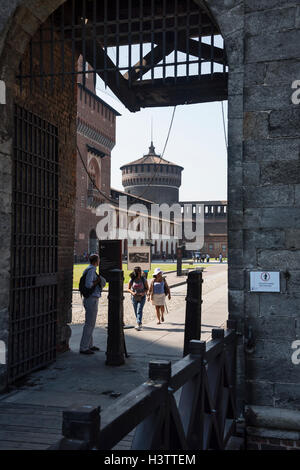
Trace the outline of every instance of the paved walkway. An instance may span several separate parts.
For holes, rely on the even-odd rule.
[[[57,361],[45,369],[32,374],[22,386],[5,395],[0,395],[0,405],[5,407],[5,403],[11,407],[13,403],[24,406],[32,405],[39,406],[67,407],[74,404],[79,405],[87,404],[99,406],[103,409],[117,402],[119,398],[148,379],[148,361],[161,359],[169,360],[173,363],[182,357],[184,333],[186,284],[172,288],[172,298],[168,305],[169,313],[165,315],[165,322],[158,326],[155,320],[149,320],[141,332],[131,328],[125,330],[127,350],[130,356],[122,367],[110,367],[105,365],[107,332],[104,324],[96,326],[94,337],[94,343],[100,346],[101,351],[91,356],[78,355],[79,344],[82,332],[82,324],[73,324],[72,329],[72,335],[70,344],[71,350],[57,357]],[[202,321],[202,339],[209,340],[212,327],[218,327],[225,325],[227,317],[227,265],[219,265],[215,264],[206,269],[204,273]]]

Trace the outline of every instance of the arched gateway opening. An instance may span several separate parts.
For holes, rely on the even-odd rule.
[[[215,40],[222,35],[215,17],[224,25],[226,10],[222,10],[218,1],[212,1],[210,10],[203,0],[124,0],[48,1],[45,7],[33,1],[23,1],[12,17],[12,24],[3,47],[1,58],[2,79],[6,82],[8,104],[3,125],[8,136],[13,137],[13,148],[9,147],[6,153],[12,156],[12,199],[11,218],[8,224],[12,243],[5,277],[10,283],[10,300],[6,306],[8,365],[3,371],[4,381],[10,383],[55,359],[56,349],[67,349],[70,333],[73,254],[74,222],[76,131],[76,92],[77,77],[82,75],[82,84],[97,73],[129,110],[134,112],[144,107],[165,106],[226,100],[228,96],[228,61],[225,48]],[[79,54],[83,57],[82,68],[77,68]],[[9,54],[10,48],[17,49],[13,56]],[[228,36],[231,53],[233,43]],[[92,73],[86,63],[93,67]],[[20,21],[23,16],[24,29]]]

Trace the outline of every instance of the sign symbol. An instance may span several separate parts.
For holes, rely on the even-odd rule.
[[[270,280],[270,274],[267,272],[263,272],[261,275],[261,277],[262,281],[266,282]]]

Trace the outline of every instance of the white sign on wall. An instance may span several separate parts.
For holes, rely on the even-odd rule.
[[[257,272],[250,272],[250,292],[280,292],[280,272],[275,272],[263,271]]]

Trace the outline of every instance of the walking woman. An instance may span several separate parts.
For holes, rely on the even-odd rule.
[[[148,302],[151,298],[152,303],[156,309],[156,313],[158,321],[157,324],[161,324],[161,322],[164,322],[165,300],[166,294],[170,301],[171,297],[170,290],[166,280],[162,275],[163,274],[159,267],[154,270],[152,283],[151,283],[148,296]]]
[[[131,297],[137,322],[136,328],[139,332],[142,328],[142,324],[143,308],[146,300],[146,296],[149,289],[148,284],[146,278],[142,276],[142,272],[140,267],[135,267],[133,272],[130,275],[131,279],[128,286],[128,290],[131,294]]]

